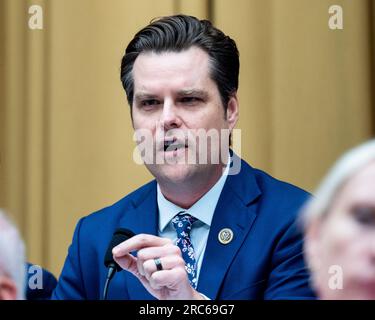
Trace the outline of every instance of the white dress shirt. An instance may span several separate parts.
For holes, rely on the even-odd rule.
[[[159,236],[171,239],[176,243],[177,237],[176,231],[173,226],[171,221],[173,217],[181,211],[185,211],[198,220],[193,223],[190,236],[194,250],[197,263],[197,279],[199,282],[199,276],[211,224],[214,212],[224,185],[228,174],[230,161],[229,161],[221,177],[211,189],[189,209],[184,209],[167,200],[161,192],[159,184],[157,186],[157,200],[159,212]]]

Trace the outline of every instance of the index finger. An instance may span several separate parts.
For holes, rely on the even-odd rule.
[[[162,238],[157,236],[146,234],[138,234],[114,247],[112,251],[114,256],[119,257],[129,253],[132,251],[136,251],[148,247],[162,246],[171,242],[170,238]]]

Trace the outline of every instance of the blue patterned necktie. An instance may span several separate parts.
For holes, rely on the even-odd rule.
[[[195,290],[197,286],[197,280],[196,276],[197,266],[193,246],[191,242],[190,236],[190,232],[193,224],[197,219],[193,217],[186,212],[182,211],[175,216],[172,220],[172,223],[177,233],[177,240],[176,244],[180,249],[182,253],[182,256],[185,262],[185,266],[188,276],[190,283]]]

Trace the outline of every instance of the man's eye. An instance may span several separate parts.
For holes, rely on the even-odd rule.
[[[375,208],[364,206],[358,206],[360,207],[356,207],[352,210],[355,220],[358,222],[363,225],[374,226],[375,226]]]
[[[141,105],[147,107],[158,105],[160,102],[158,100],[154,99],[148,99],[150,100],[145,100],[141,102]]]
[[[184,97],[180,99],[181,103],[188,104],[193,104],[197,103],[201,101],[201,99],[197,97]]]

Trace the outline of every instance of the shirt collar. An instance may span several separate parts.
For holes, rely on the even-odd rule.
[[[165,198],[160,189],[159,183],[157,186],[157,200],[159,212],[159,231],[162,232],[170,222],[173,217],[180,211],[187,211],[191,215],[202,222],[211,227],[211,223],[216,206],[228,175],[229,170],[230,160],[229,159],[223,174],[213,187],[189,209],[184,209],[176,205]]]

